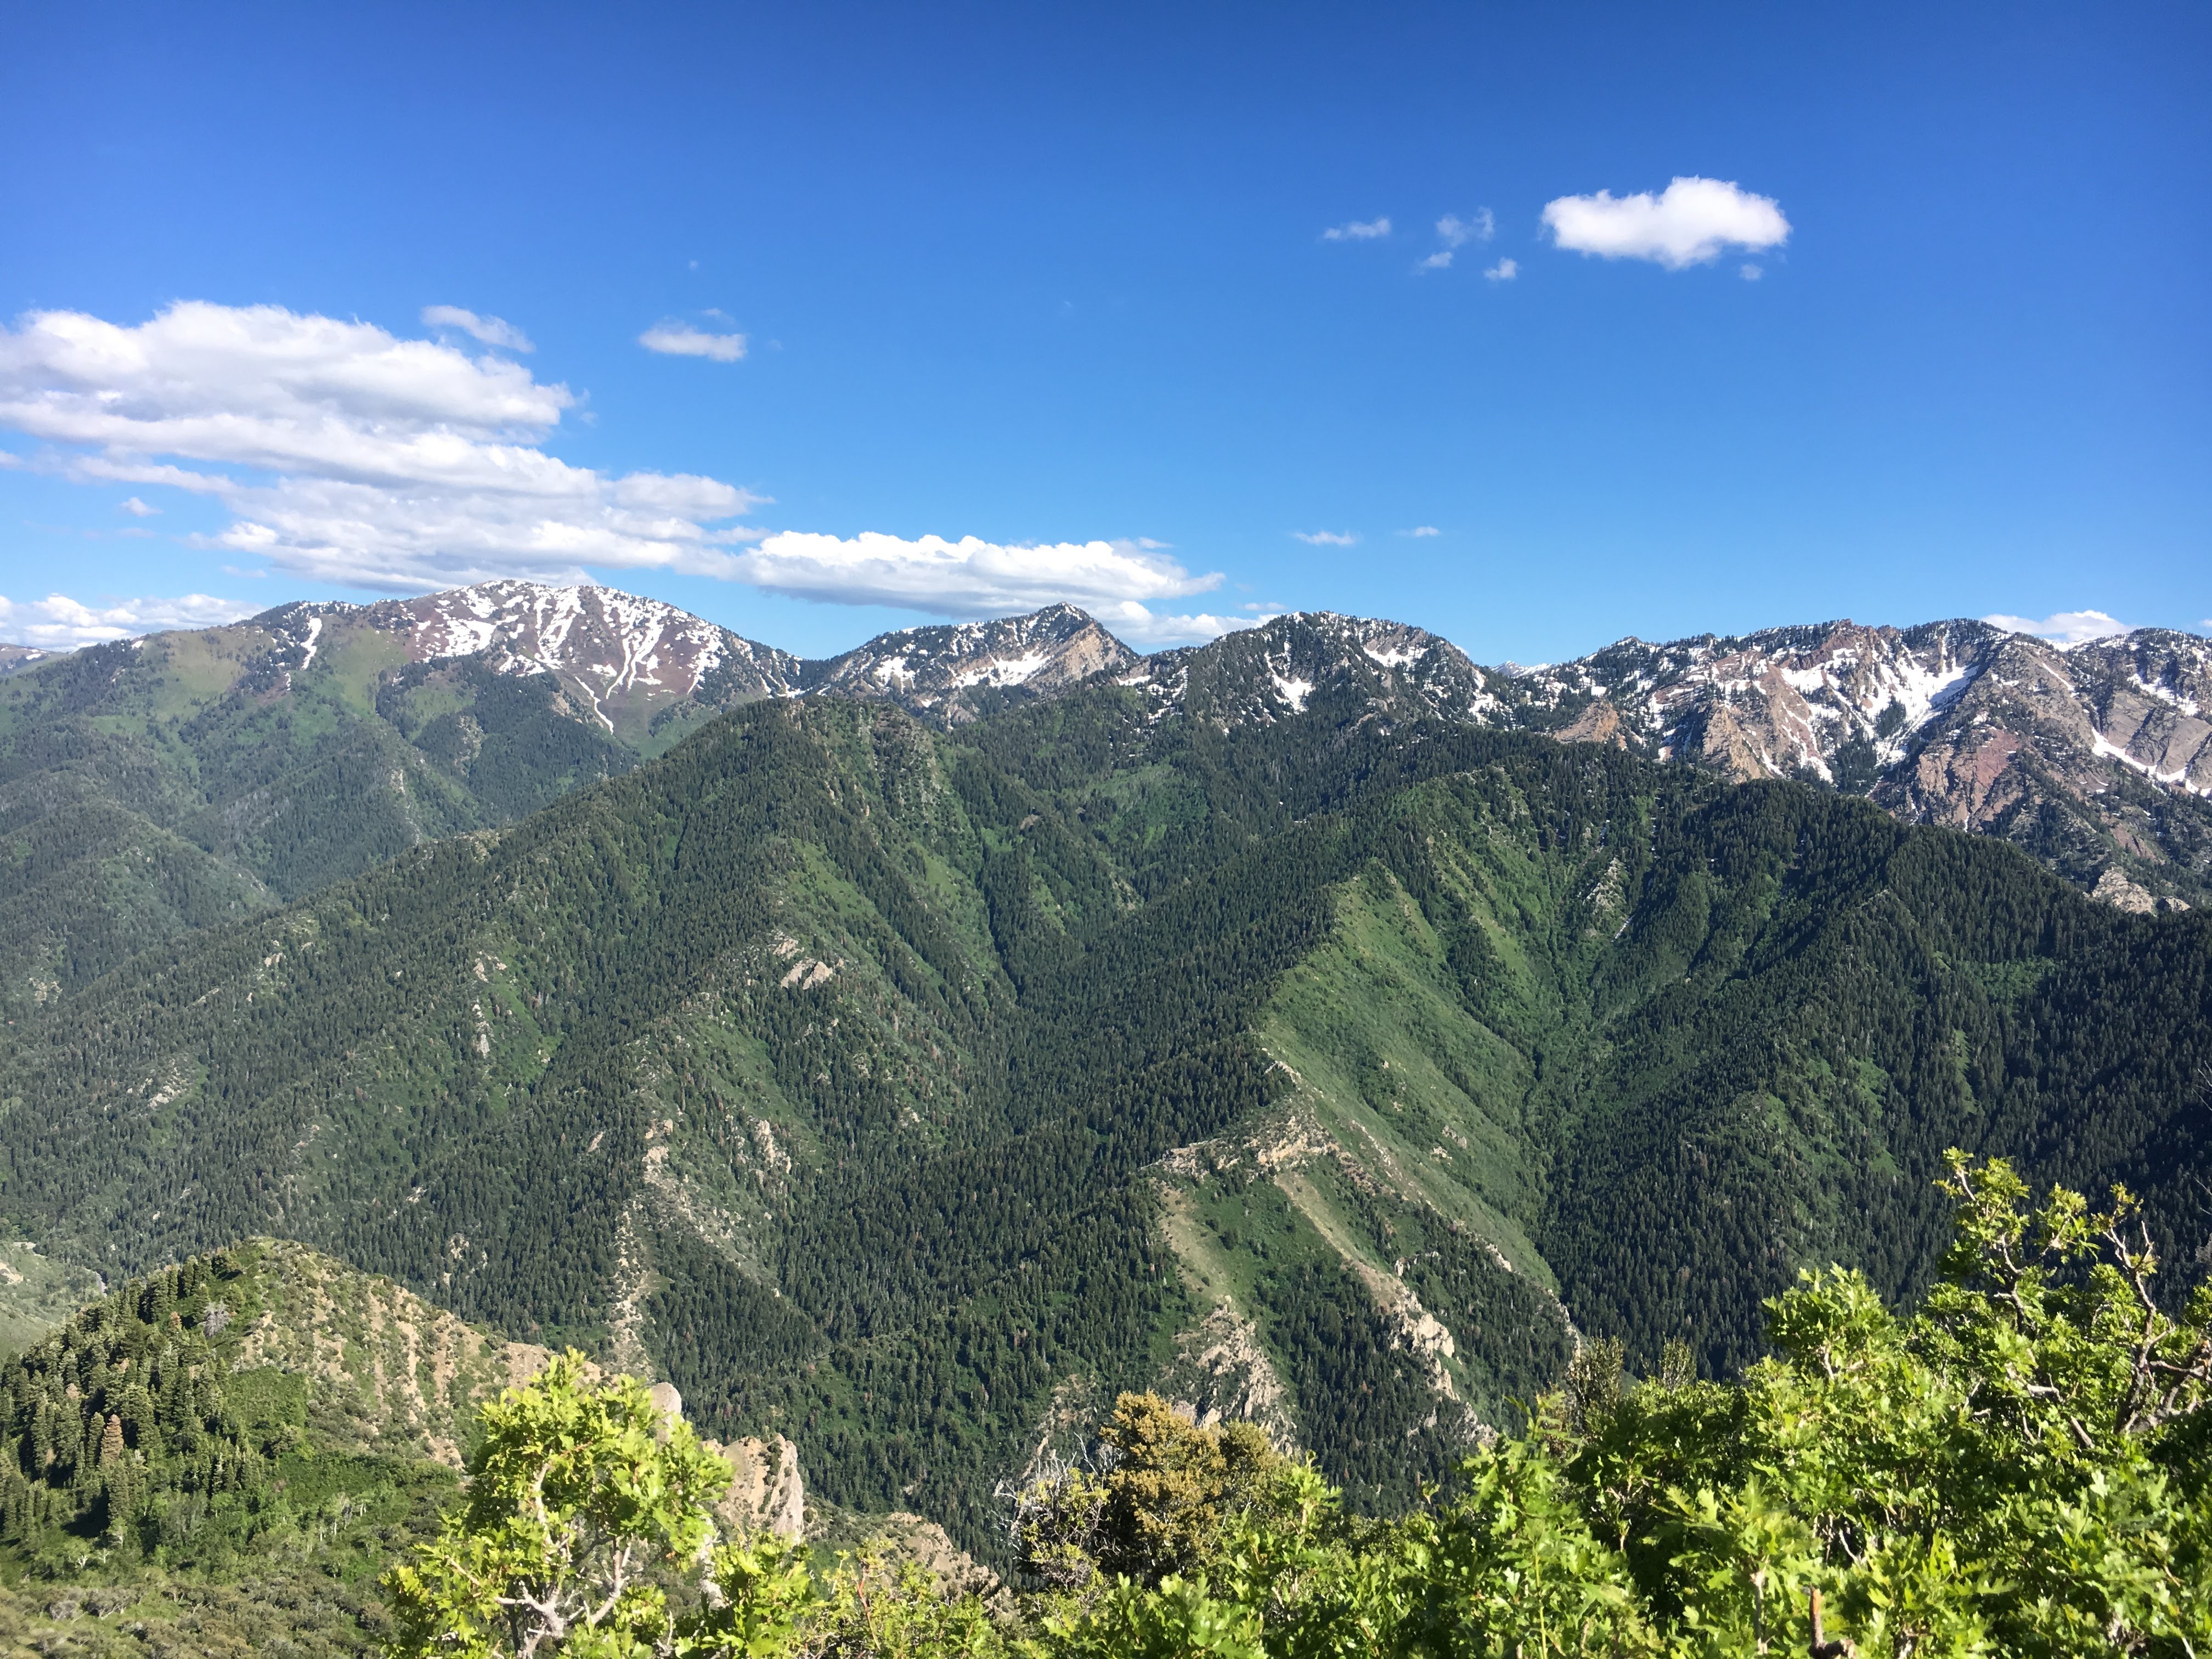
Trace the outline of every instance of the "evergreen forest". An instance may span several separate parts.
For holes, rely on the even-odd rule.
[[[757,702],[512,824],[431,841],[293,901],[131,954],[21,1015],[0,1035],[0,1221],[46,1254],[122,1281],[260,1235],[301,1241],[402,1286],[505,1342],[581,1349],[620,1371],[673,1381],[704,1434],[788,1437],[824,1502],[933,1517],[978,1558],[1007,1567],[1006,1494],[1079,1451],[1119,1392],[1152,1390],[1310,1456],[1351,1513],[1388,1516],[1454,1490],[1471,1452],[1526,1429],[1578,1354],[1614,1343],[1627,1373],[1727,1382],[1774,1351],[1770,1301],[1837,1263],[1890,1308],[1917,1307],[1953,1240],[1945,1151],[2008,1158],[2033,1188],[2130,1188],[2162,1259],[2168,1312],[2202,1273],[2212,1057],[2212,918],[2127,915],[2088,901],[2005,843],[1900,824],[1863,800],[1786,781],[1736,785],[1607,748],[1374,712],[1348,687],[1279,720],[1218,721],[1201,696],[1164,718],[1137,689],[1097,684],[945,732],[878,702]]]

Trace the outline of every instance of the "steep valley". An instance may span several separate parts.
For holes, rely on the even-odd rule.
[[[305,1239],[521,1342],[582,1346],[673,1380],[712,1433],[789,1435],[817,1491],[854,1509],[920,1510],[981,1553],[996,1548],[1000,1490],[1114,1388],[1156,1382],[1309,1448],[1361,1504],[1394,1507],[1557,1376],[1579,1334],[1622,1335],[1639,1365],[1680,1336],[1717,1373],[1759,1351],[1761,1298],[1830,1259],[1863,1264],[1887,1295],[1917,1292],[1943,1241],[1933,1181],[1945,1146],[2018,1155],[2038,1179],[2136,1187],[2177,1259],[2203,1244],[2204,1077],[2212,1076],[2212,917],[2095,904],[2000,840],[1905,824],[1863,800],[1788,780],[1740,783],[1610,746],[1481,727],[1372,686],[1275,671],[1305,690],[1241,720],[1197,697],[1222,651],[1174,684],[1117,672],[970,720],[919,720],[889,701],[760,699],[507,828],[438,839],[298,901],[137,957],[5,1031],[0,1058],[0,1215],[50,1253],[116,1277],[254,1233]]]

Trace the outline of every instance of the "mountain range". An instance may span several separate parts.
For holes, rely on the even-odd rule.
[[[1650,646],[1631,639],[1566,665],[1483,669],[1444,640],[1414,627],[1319,613],[1282,617],[1209,645],[1141,657],[1079,610],[1060,605],[1023,617],[896,630],[833,659],[804,660],[657,602],[606,589],[506,582],[372,605],[289,604],[229,627],[166,633],[60,655],[0,647],[0,1015],[12,1016],[88,982],[142,948],[293,899],[431,838],[499,826],[663,751],[714,714],[763,697],[879,698],[945,730],[1103,679],[1140,688],[1152,706],[1227,727],[1302,712],[1312,697],[1347,721],[1407,712],[1619,747],[1739,780],[1788,775],[1871,798],[1900,817],[2008,838],[2087,892],[2134,909],[2206,903],[2212,892],[2212,644],[2151,629],[2068,651],[1975,621],[1895,629],[1837,623]]]
[[[1310,1450],[1361,1504],[1395,1506],[1549,1383],[1585,1335],[1619,1335],[1639,1366],[1680,1338],[1717,1375],[1760,1352],[1761,1304],[1805,1266],[1852,1261],[1892,1298],[1915,1295],[1944,1244],[1936,1176],[1946,1146],[2016,1157],[2034,1181],[2137,1189],[2185,1289],[2208,1261],[2212,909],[2186,909],[2203,641],[2164,635],[2064,654],[1976,624],[1783,631],[1503,672],[1402,624],[1307,615],[1140,659],[1078,612],[897,634],[820,665],[656,621],[585,596],[510,590],[350,611],[286,609],[232,628],[76,653],[2,681],[16,893],[98,899],[161,856],[215,896],[21,1000],[0,1035],[0,1218],[53,1261],[116,1277],[264,1233],[327,1249],[514,1342],[579,1342],[613,1364],[672,1380],[712,1433],[790,1438],[823,1498],[861,1510],[918,1510],[988,1554],[1003,1487],[1058,1454],[1116,1387],[1144,1383]],[[1971,777],[1980,835],[1927,821]],[[61,819],[113,836],[72,866]],[[2106,860],[2069,870],[2075,836]]]

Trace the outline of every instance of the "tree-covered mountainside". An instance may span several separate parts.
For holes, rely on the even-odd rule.
[[[1442,638],[1400,623],[1320,613],[1282,617],[1207,645],[1140,659],[1091,618],[1066,605],[996,621],[896,630],[834,658],[806,662],[662,604],[608,589],[504,582],[368,605],[289,604],[231,626],[155,635],[60,656],[21,653],[0,679],[0,1018],[43,1007],[143,950],[306,895],[431,838],[502,824],[667,748],[722,711],[764,696],[885,701],[943,730],[1109,684],[1135,690],[1156,720],[1236,728],[1330,708],[1340,721],[1427,717],[1613,745],[1745,781],[1785,776],[1872,798],[1899,817],[2006,837],[2081,889],[2124,909],[2181,908],[2212,897],[2212,731],[2203,714],[2212,646],[2157,629],[2069,653],[1974,622],[1899,630],[1838,623],[1650,646],[1632,640],[1544,670],[1483,670]]]
[[[2034,1178],[2135,1185],[2175,1261],[2203,1243],[2203,1097],[2212,1058],[2212,919],[2094,905],[2002,842],[1900,824],[1865,802],[1784,781],[1738,786],[1619,751],[1421,718],[1322,685],[1264,723],[1163,714],[1146,688],[1107,682],[944,732],[884,704],[760,702],[506,830],[441,840],[291,906],[134,959],[0,1038],[0,1216],[58,1256],[128,1273],[252,1232],[305,1238],[520,1340],[578,1343],[675,1381],[712,1433],[787,1432],[824,1496],[862,1509],[920,1509],[977,1547],[994,1535],[994,1487],[1018,1477],[1116,1387],[1154,1383],[1313,1449],[1357,1504],[1399,1505],[1556,1377],[1581,1332],[1621,1337],[1639,1365],[1679,1338],[1717,1375],[1759,1352],[1762,1298],[1831,1259],[1862,1267],[1885,1297],[1916,1295],[1945,1237],[1932,1186],[1946,1146],[2014,1154]]]
[[[818,1659],[841,1654],[1045,1659],[1291,1659],[1328,1654],[1975,1656],[2190,1656],[2212,1640],[2212,1285],[2170,1313],[2155,1293],[2162,1264],[2124,1188],[2100,1207],[2060,1187],[2039,1205],[2008,1163],[1945,1154],[1948,1247],[1920,1309],[1901,1316],[1855,1271],[1809,1271],[1765,1307],[1770,1355],[1732,1379],[1703,1381],[1679,1341],[1641,1378],[1625,1372],[1618,1340],[1589,1340],[1518,1431],[1486,1439],[1397,1514],[1376,1516],[1249,1419],[1214,1423],[1154,1393],[1126,1392],[1082,1422],[1079,1457],[1049,1461],[1006,1492],[1006,1580],[976,1567],[920,1516],[830,1515],[799,1500],[793,1449],[778,1443],[788,1501],[762,1506],[764,1447],[702,1439],[666,1388],[603,1372],[580,1354],[506,1350],[401,1291],[295,1246],[255,1240],[124,1286],[0,1372],[0,1652],[52,1659],[383,1651],[395,1659]],[[466,1411],[501,1369],[520,1379]]]
[[[392,1633],[380,1575],[429,1535],[483,1437],[483,1407],[541,1374],[552,1357],[544,1348],[495,1339],[398,1285],[288,1240],[248,1239],[127,1282],[74,1310],[43,1340],[0,1362],[0,1652],[144,1653],[204,1656],[272,1644],[284,1653],[361,1654]],[[805,1498],[793,1449],[756,1442],[709,1445],[737,1477],[706,1500],[723,1530],[828,1541],[881,1534],[901,1553],[957,1566],[942,1536],[908,1515],[877,1527]],[[574,1374],[595,1386],[603,1379],[587,1364]],[[663,1394],[654,1409],[682,1409]]]
[[[230,627],[163,634],[74,653],[0,659],[0,1018],[23,1014],[73,991],[139,951],[303,896],[432,838],[506,823],[665,749],[719,711],[763,697],[821,694],[894,701],[940,725],[956,724],[1126,665],[1134,655],[1079,611],[1057,605],[1025,618],[891,633],[834,659],[805,662],[659,603],[603,588],[505,582],[364,606],[326,603],[285,605]]]
[[[478,657],[415,665],[388,630],[363,628],[319,642],[314,654],[260,622],[88,648],[0,681],[0,1012],[16,1018],[86,984],[141,950],[303,895],[429,839],[512,820],[580,785],[629,769],[637,756],[599,729],[574,720],[551,675],[499,675]]]
[[[483,1401],[539,1370],[544,1352],[495,1341],[403,1290],[287,1242],[249,1241],[134,1281],[85,1307],[46,1340],[0,1365],[0,1575],[48,1642],[97,1651],[109,1632],[95,1620],[126,1616],[143,1652],[191,1654],[273,1643],[307,1654],[361,1652],[389,1627],[375,1580],[392,1559],[428,1534],[440,1505],[452,1499]],[[0,1638],[9,1637],[10,1603],[0,1602]]]

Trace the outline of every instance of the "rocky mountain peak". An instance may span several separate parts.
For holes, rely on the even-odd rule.
[[[1177,711],[1224,727],[1250,722],[1265,723],[1320,709],[1349,720],[1376,713],[1486,721],[1500,707],[1489,688],[1491,678],[1442,636],[1403,623],[1326,612],[1285,614],[1200,646],[1157,653],[1135,665],[1120,683],[1145,688],[1160,714]]]
[[[988,621],[925,626],[888,632],[837,658],[806,665],[800,684],[809,694],[890,699],[921,718],[948,726],[963,724],[994,707],[1053,694],[1097,674],[1121,671],[1138,660],[1134,653],[1081,609],[1060,603],[1031,614]]]
[[[53,653],[38,647],[0,642],[0,678],[49,659]]]
[[[2069,648],[1974,620],[1957,619],[1901,629],[1841,621],[1654,644],[1627,639],[1577,660],[1522,672],[1498,685],[1509,723],[1707,767],[1739,781],[1795,775],[1865,794],[1900,817],[2011,838],[2087,890],[2147,906],[2203,896],[2212,874],[2212,644],[2188,635],[2153,629]]]

